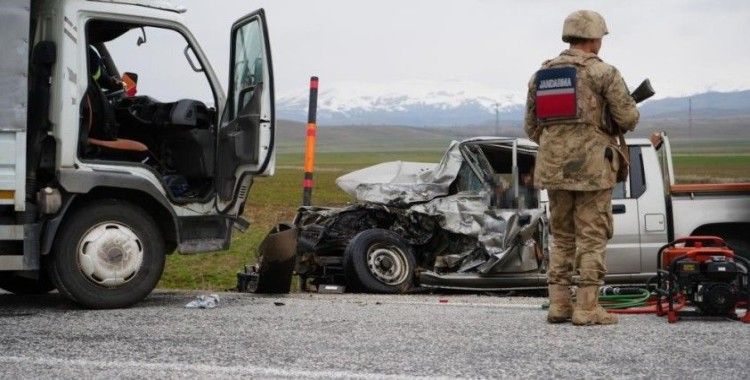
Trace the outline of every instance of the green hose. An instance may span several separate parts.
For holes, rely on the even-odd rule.
[[[645,306],[647,301],[651,296],[651,292],[647,289],[638,289],[637,294],[625,294],[603,295],[599,295],[599,300],[602,307],[606,309],[624,309],[632,307],[638,307]],[[542,305],[542,309],[546,309],[550,306],[548,301]]]
[[[600,295],[599,300],[602,306],[606,309],[623,309],[633,307],[645,306],[647,301],[651,296],[651,292],[646,289],[639,289],[639,294],[627,294],[605,295]]]

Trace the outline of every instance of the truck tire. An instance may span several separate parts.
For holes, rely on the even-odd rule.
[[[391,231],[382,229],[370,229],[359,233],[349,242],[344,253],[343,267],[348,286],[366,292],[394,294],[407,292],[412,286],[416,264],[411,246],[395,233]]]
[[[81,207],[68,216],[58,232],[49,266],[51,277],[60,292],[83,307],[101,309],[127,307],[143,299],[154,289],[162,274],[165,262],[165,243],[154,220],[141,208],[133,204],[117,200],[101,200]]]
[[[38,280],[19,276],[13,273],[0,273],[0,288],[17,295],[38,295],[45,294],[55,289],[54,285],[49,278],[45,271],[40,271]]]

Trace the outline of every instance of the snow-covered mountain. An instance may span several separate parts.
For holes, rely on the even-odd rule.
[[[322,86],[318,98],[318,123],[330,125],[381,125],[438,126],[471,125],[494,123],[496,107],[499,112],[501,120],[520,120],[525,99],[519,94],[475,84],[462,82],[449,82],[437,84],[424,82],[410,82],[391,84],[336,83],[330,87]],[[283,94],[277,98],[277,117],[292,120],[303,121],[307,119],[308,93],[296,94]]]
[[[318,111],[318,122],[322,125],[396,125],[422,127],[489,126],[494,125],[496,107],[499,113],[501,125],[519,125],[523,117],[525,93],[515,93],[472,83],[458,82],[432,83],[418,82],[393,84],[338,83],[322,87],[319,94]],[[642,119],[660,119],[667,118],[688,119],[689,107],[692,103],[692,116],[697,119],[723,117],[750,116],[750,90],[726,92],[708,92],[687,96],[649,100],[640,107]],[[277,118],[298,121],[307,121],[308,93],[284,94],[277,97]]]

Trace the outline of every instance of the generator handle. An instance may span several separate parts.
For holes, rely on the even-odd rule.
[[[674,246],[681,243],[685,243],[687,247],[689,243],[695,243],[699,242],[702,243],[715,244],[711,245],[702,244],[705,246],[726,247],[726,243],[721,237],[713,236],[704,236],[690,236],[679,238],[668,244],[667,246]]]

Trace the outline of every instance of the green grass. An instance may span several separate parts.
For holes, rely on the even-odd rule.
[[[675,172],[678,182],[750,182],[750,154],[741,154],[735,155],[714,153],[702,155],[696,154],[686,155],[678,154],[674,155],[673,160],[675,168]]]
[[[232,288],[236,283],[236,273],[245,264],[255,262],[257,246],[269,230],[278,222],[291,221],[302,199],[302,154],[286,153],[277,156],[277,170],[275,176],[256,180],[249,197],[245,216],[252,221],[251,229],[244,233],[235,232],[231,247],[229,251],[185,256],[177,254],[170,255],[167,260],[167,266],[159,287],[166,288],[220,290]],[[350,171],[385,161],[401,160],[408,161],[437,162],[442,157],[442,151],[436,149],[393,152],[320,152],[316,158],[315,188],[313,194],[313,204],[324,206],[344,205],[352,199],[340,189],[333,183],[336,178]],[[722,180],[743,179],[750,182],[750,155],[723,155],[712,153],[708,155],[677,154],[674,158],[678,180],[686,182],[716,179]]]

